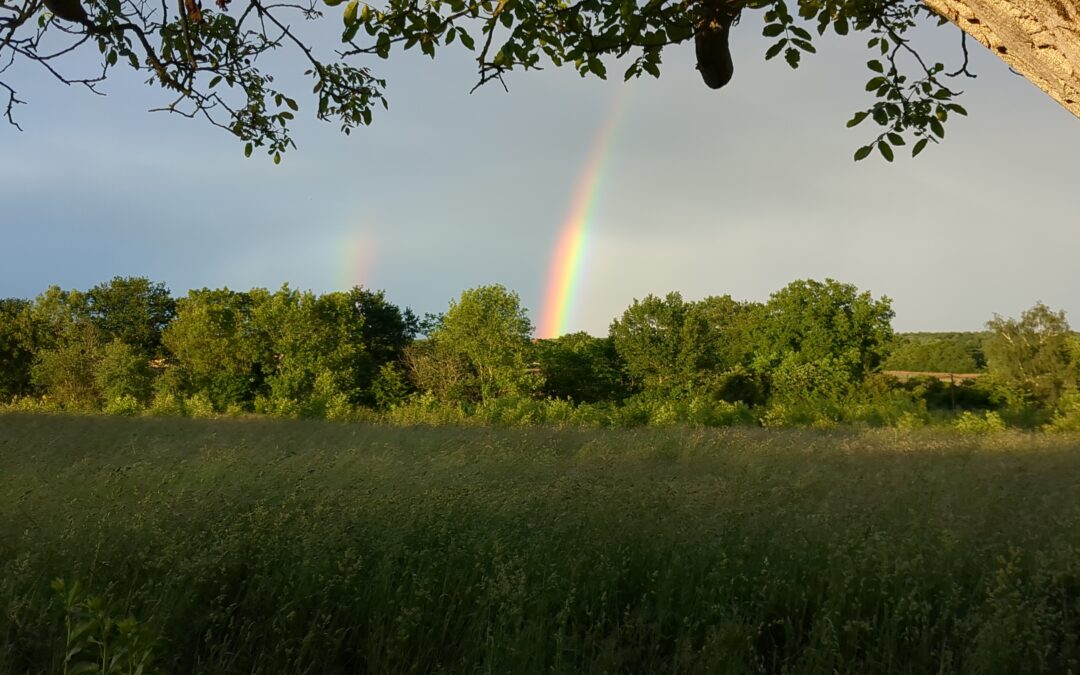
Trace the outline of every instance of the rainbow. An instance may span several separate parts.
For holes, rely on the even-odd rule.
[[[594,140],[576,187],[569,211],[564,221],[551,260],[544,303],[537,334],[541,338],[555,338],[564,334],[573,315],[582,277],[582,265],[597,204],[611,152],[612,141],[622,107],[621,94],[612,105]]]
[[[374,230],[369,227],[361,227],[343,233],[341,241],[335,247],[341,256],[339,268],[339,287],[347,291],[355,286],[367,287],[372,281],[375,264],[376,239]]]

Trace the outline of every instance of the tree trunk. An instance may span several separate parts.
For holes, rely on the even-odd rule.
[[[1080,118],[1080,0],[923,0],[927,6],[953,23],[994,52],[1014,69],[1056,100],[1074,115]]]

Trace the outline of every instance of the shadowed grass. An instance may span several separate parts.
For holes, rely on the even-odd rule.
[[[1076,672],[1080,658],[1080,454],[1071,438],[1004,433],[977,437],[938,433],[693,430],[414,429],[267,420],[210,420],[4,415],[0,425],[0,672],[59,672],[63,660],[64,612],[48,585],[53,578],[75,579],[110,602],[118,616],[133,615],[157,634],[156,665],[170,673],[322,673],[545,672],[568,673],[797,673]]]

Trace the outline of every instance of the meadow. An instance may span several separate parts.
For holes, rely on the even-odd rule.
[[[0,673],[1007,673],[1080,672],[1080,438],[1008,431],[970,436],[941,430],[587,429],[412,428],[272,419],[126,418],[125,417],[0,414]]]

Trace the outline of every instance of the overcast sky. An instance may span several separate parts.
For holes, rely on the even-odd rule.
[[[749,13],[733,33],[735,79],[719,93],[706,88],[695,72],[690,45],[666,51],[663,77],[632,82],[585,80],[565,69],[511,75],[508,94],[493,85],[469,95],[476,73],[467,53],[447,50],[436,61],[403,53],[372,64],[389,82],[390,111],[377,113],[374,126],[343,137],[333,125],[307,120],[310,102],[303,99],[294,134],[299,146],[279,167],[259,155],[244,159],[241,144],[224,132],[194,121],[144,112],[162,99],[120,68],[101,98],[56,84],[37,71],[20,71],[22,133],[0,126],[0,296],[32,297],[51,284],[84,289],[116,275],[140,275],[164,282],[179,296],[194,287],[293,287],[323,292],[358,285],[386,289],[390,300],[420,312],[439,311],[463,289],[496,282],[516,290],[538,321],[554,245],[592,141],[618,98],[621,111],[597,205],[571,328],[602,334],[634,297],[677,290],[693,300],[713,293],[760,301],[794,279],[831,277],[893,299],[897,330],[976,330],[995,312],[1014,316],[1040,299],[1080,323],[1077,192],[1080,187],[1080,121],[976,44],[962,102],[972,116],[950,120],[945,141],[914,159],[852,161],[852,152],[871,137],[872,125],[844,128],[853,111],[868,106],[865,36],[825,39],[797,72],[777,60],[764,63],[760,17]],[[957,30],[949,25],[928,33],[929,49],[960,52]]]

